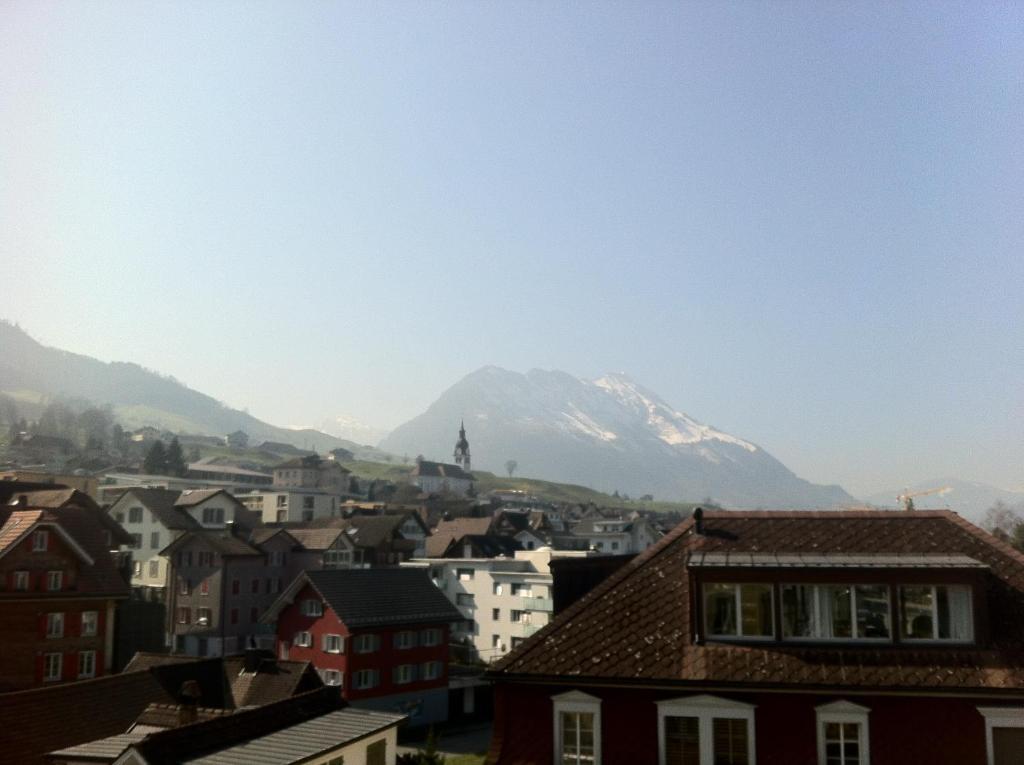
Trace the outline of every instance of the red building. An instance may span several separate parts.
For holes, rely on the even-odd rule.
[[[277,648],[280,658],[311,662],[326,684],[340,686],[344,698],[357,706],[409,714],[411,725],[435,723],[447,719],[448,644],[449,624],[464,620],[461,614],[435,586],[424,569],[342,569],[304,572],[291,584],[263,617],[264,622],[277,622]]]
[[[124,532],[110,522],[88,497],[70,489],[28,492],[17,496],[12,504],[0,508],[0,692],[101,676],[111,669],[116,602],[129,596],[129,586],[110,550],[123,540]]]
[[[1007,765],[1024,763],[1024,555],[948,511],[699,512],[614,574],[500,662],[490,674],[496,685],[496,716],[489,762],[501,765],[560,763],[659,763],[663,765]]]

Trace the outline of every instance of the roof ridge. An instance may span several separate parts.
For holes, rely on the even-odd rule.
[[[977,539],[995,548],[1012,559],[1019,565],[1024,566],[1024,553],[993,534],[979,527],[952,511],[933,511],[943,513],[944,517]]]

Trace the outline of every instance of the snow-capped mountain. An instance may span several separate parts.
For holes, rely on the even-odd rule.
[[[361,444],[374,445],[387,435],[387,430],[367,424],[350,415],[342,414],[330,420],[326,420],[320,425],[320,430],[336,437],[349,440]]]
[[[465,422],[475,468],[501,473],[506,460],[516,459],[520,475],[582,484],[609,492],[617,490],[635,496],[653,494],[657,499],[698,501],[708,497],[726,505],[740,507],[826,507],[855,501],[838,486],[818,486],[802,480],[757,445],[698,422],[622,374],[610,374],[590,382],[559,371],[532,370],[525,375],[492,366],[479,369],[451,387],[421,415],[395,429],[379,446],[390,452],[450,461],[460,421]]]

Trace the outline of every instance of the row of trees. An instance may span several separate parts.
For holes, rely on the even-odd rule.
[[[188,468],[183,450],[177,437],[174,437],[168,446],[165,446],[162,440],[155,441],[150,448],[144,458],[143,469],[145,473],[153,475],[185,476]]]
[[[98,407],[63,401],[55,401],[46,405],[35,421],[29,420],[21,415],[17,402],[7,396],[0,396],[0,419],[6,427],[8,444],[16,443],[21,433],[64,438],[80,449],[99,451],[122,451],[128,443],[127,435],[121,426],[115,422],[113,410],[109,407]]]

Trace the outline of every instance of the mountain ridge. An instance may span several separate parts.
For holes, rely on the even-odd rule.
[[[801,479],[759,446],[695,420],[622,373],[611,373],[590,382],[558,370],[533,369],[523,374],[491,365],[473,371],[445,391],[425,412],[395,429],[379,445],[392,453],[427,453],[423,456],[448,460],[459,421],[464,417],[476,465],[499,472],[507,459],[515,459],[522,474],[544,479],[577,483],[605,491],[624,491],[634,495],[654,494],[660,499],[691,501],[707,498],[736,507],[832,507],[856,502],[839,486],[819,486]]]

